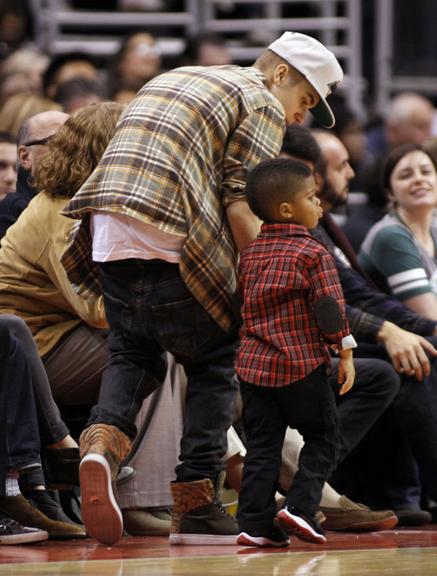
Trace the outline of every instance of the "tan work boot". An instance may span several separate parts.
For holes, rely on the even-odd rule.
[[[122,515],[117,503],[115,493],[115,484],[121,461],[125,459],[131,448],[131,440],[115,426],[103,424],[94,424],[83,431],[80,438],[80,449],[82,458],[79,471],[80,478],[82,519],[90,535],[103,544],[110,545],[116,543],[121,537],[123,533],[123,522]]]
[[[323,528],[330,531],[353,532],[359,532],[378,531],[391,529],[398,523],[398,519],[395,513],[390,510],[375,511],[361,504],[355,503],[343,495],[340,499],[340,508],[335,508],[321,507],[320,509],[326,517],[323,523]]]
[[[0,500],[0,513],[5,514],[14,520],[25,526],[42,530],[48,533],[50,539],[57,540],[63,540],[81,538],[86,538],[87,536],[83,527],[72,523],[63,522],[51,519],[29,502],[22,494],[12,496],[6,496]]]
[[[171,488],[174,504],[172,511],[172,522],[169,540],[170,544],[195,545],[235,545],[238,534],[238,526],[236,520],[225,511],[220,500],[221,491],[223,487],[224,475],[220,473],[215,488],[211,479],[205,479],[189,482],[171,482]]]

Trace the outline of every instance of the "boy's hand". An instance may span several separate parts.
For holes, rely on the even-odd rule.
[[[352,350],[347,350],[339,352],[341,357],[339,362],[338,371],[338,383],[342,385],[339,392],[340,395],[343,395],[349,391],[352,387],[354,383],[355,377],[355,369],[354,365],[353,360]]]

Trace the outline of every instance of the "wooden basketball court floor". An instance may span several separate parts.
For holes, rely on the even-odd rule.
[[[290,547],[286,549],[259,549],[234,546],[197,547],[191,546],[169,546],[167,538],[158,537],[124,537],[117,545],[110,547],[103,546],[92,540],[61,542],[49,542],[23,546],[0,546],[0,575],[65,576],[143,576],[321,576],[437,576],[437,524],[417,529],[402,529],[366,534],[344,534],[327,532],[328,541],[324,546],[312,545],[293,539]]]

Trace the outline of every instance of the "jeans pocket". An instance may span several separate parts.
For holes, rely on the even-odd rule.
[[[207,348],[225,334],[223,331],[207,312],[201,306],[193,296],[176,301],[152,306],[152,311],[160,343],[163,348],[177,356],[191,358]]]
[[[104,294],[104,302],[106,318],[112,330],[115,329],[119,331],[125,332],[130,334],[132,332],[133,324],[133,314],[128,304],[113,293],[111,293],[106,290]]]

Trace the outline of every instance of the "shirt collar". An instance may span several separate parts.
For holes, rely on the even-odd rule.
[[[310,236],[310,233],[306,227],[304,226],[292,223],[263,223],[261,229],[261,235],[266,236],[299,235]]]

